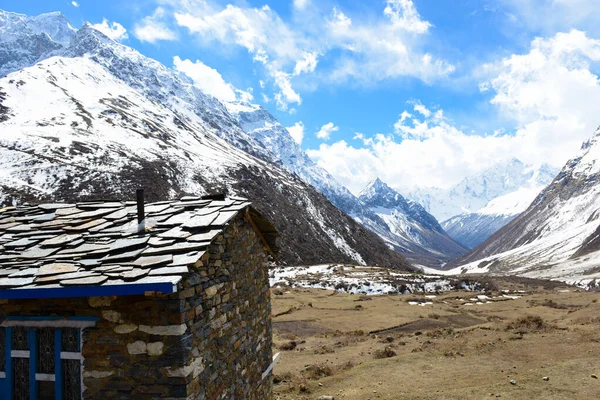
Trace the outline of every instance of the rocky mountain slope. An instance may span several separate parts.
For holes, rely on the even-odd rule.
[[[378,227],[385,230],[385,224],[375,215],[369,212],[352,193],[324,169],[316,164],[312,160],[295,141],[285,127],[265,109],[259,105],[236,102],[234,103],[224,103],[228,110],[236,119],[243,130],[254,139],[263,144],[268,151],[275,156],[282,167],[298,176],[313,186],[322,193],[335,205],[342,210],[368,226]]]
[[[127,47],[113,41],[87,24],[77,31],[59,14],[47,14],[35,18],[0,11],[0,70],[9,75],[0,80],[0,167],[4,173],[0,177],[0,197],[32,201],[73,201],[98,197],[129,198],[136,187],[145,186],[149,200],[172,198],[187,193],[202,194],[224,190],[250,198],[258,209],[275,223],[281,234],[282,260],[288,263],[308,263],[335,261],[407,267],[407,263],[374,234],[332,205],[323,195],[294,175],[278,167],[280,160],[253,137],[244,132],[223,104],[199,91],[183,76]],[[35,40],[42,41],[48,52],[40,52]]]
[[[534,277],[586,279],[598,276],[600,272],[599,234],[600,230],[600,130],[584,143],[578,156],[570,160],[552,182],[542,191],[525,211],[479,246],[452,264],[459,265],[454,272],[489,272],[526,275]]]
[[[322,193],[335,205],[381,237],[392,248],[400,252],[413,262],[430,266],[438,266],[463,253],[467,250],[454,242],[444,233],[435,219],[418,205],[393,204],[388,214],[378,212],[373,205],[378,199],[369,199],[369,204],[356,197],[325,170],[312,161],[281,124],[266,110],[258,105],[237,102],[225,104],[229,111],[237,120],[246,133],[265,145],[268,150],[277,157],[282,167],[309,183]],[[377,187],[387,190],[392,190],[385,185]],[[402,197],[394,191],[394,195]],[[437,226],[434,230],[433,225]]]
[[[468,249],[458,244],[448,236],[435,218],[416,202],[408,200],[377,178],[368,185],[359,195],[359,201],[384,220],[392,235],[397,246],[402,246],[402,252],[417,263],[421,262],[427,265],[431,265],[437,260],[439,265],[446,261],[464,254]]]
[[[358,199],[321,167],[317,166],[295,142],[289,133],[268,111],[257,105],[241,103],[224,104],[198,90],[186,77],[163,65],[109,39],[86,23],[79,31],[72,27],[62,15],[55,13],[32,17],[0,11],[0,19],[5,22],[0,32],[0,46],[7,50],[0,67],[4,74],[22,69],[50,56],[58,56],[71,58],[85,57],[102,66],[113,75],[151,100],[162,104],[181,115],[201,119],[205,128],[234,146],[266,162],[279,166],[313,186],[335,205],[366,227],[385,239],[389,247],[401,250],[405,248],[402,240],[398,241],[385,222],[361,203]],[[451,257],[442,250],[433,262],[437,264],[441,261]],[[23,46],[22,42],[34,43],[30,46]],[[40,52],[41,47],[49,50]]]

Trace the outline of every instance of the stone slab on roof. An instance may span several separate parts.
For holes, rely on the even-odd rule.
[[[74,204],[43,204],[34,206],[8,207],[0,210],[0,298],[9,298],[19,291],[30,290],[42,293],[45,288],[52,289],[55,297],[61,296],[56,290],[91,287],[104,287],[143,284],[175,284],[181,280],[206,252],[207,248],[237,214],[250,211],[251,203],[242,198],[229,198],[217,200],[207,200],[195,197],[185,197],[175,201],[145,204],[145,230],[138,232],[136,203],[128,202],[90,202]]]

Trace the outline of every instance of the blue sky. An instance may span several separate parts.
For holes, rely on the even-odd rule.
[[[599,0],[261,0],[235,1],[207,0],[103,1],[33,0],[22,2],[0,0],[0,9],[33,15],[59,10],[78,28],[87,20],[118,41],[189,75],[201,89],[223,100],[245,99],[263,105],[288,127],[308,154],[355,193],[376,175],[397,189],[418,186],[448,187],[467,176],[513,156],[536,166],[544,162],[560,167],[600,123],[596,105],[600,103],[600,86],[597,76],[600,63],[600,30],[592,17],[600,12]]]

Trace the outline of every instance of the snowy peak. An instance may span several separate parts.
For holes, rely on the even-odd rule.
[[[416,222],[430,229],[442,232],[443,231],[437,220],[425,210],[422,206],[415,202],[406,200],[402,195],[390,187],[380,179],[376,178],[365,187],[361,192],[358,199],[364,204],[374,210],[381,210],[385,209],[399,213]]]
[[[600,128],[598,128],[592,137],[583,143],[579,155],[572,162],[568,163],[566,168],[571,168],[574,175],[592,176],[600,173]]]
[[[385,183],[381,179],[377,177],[368,184],[360,193],[358,197],[360,198],[367,199],[376,196],[382,196],[386,197],[392,195],[397,195],[398,193],[392,189]]]
[[[41,60],[57,54],[68,45],[76,30],[61,13],[50,13],[32,17],[20,14],[0,10],[0,77],[4,76],[11,72],[30,66]]]
[[[154,199],[164,199],[186,193],[199,194],[216,191],[232,191],[254,199],[281,230],[283,247],[289,252],[283,257],[289,262],[319,262],[340,257],[348,262],[405,265],[404,260],[373,233],[359,226],[356,221],[337,209],[312,187],[280,167],[282,162],[262,142],[245,132],[236,119],[221,102],[197,88],[188,77],[109,38],[88,24],[76,31],[60,13],[32,17],[2,12],[2,19],[10,22],[0,24],[0,122],[3,134],[0,143],[0,179],[0,193],[34,201],[44,198],[78,199],[87,196],[109,196],[126,193],[132,185],[152,188]],[[260,111],[265,135],[288,140],[289,134],[266,110],[246,105],[244,111]],[[306,158],[315,168],[309,169],[315,180],[326,181],[327,173]],[[360,204],[343,186],[334,184],[331,177],[330,187],[349,196],[349,203]],[[272,142],[289,148],[290,159],[299,154],[296,147],[286,146],[276,141]]]
[[[557,169],[547,164],[543,164],[537,168],[526,164],[515,158],[502,161],[478,174],[466,178],[453,187],[445,190],[437,188],[425,189],[417,189],[409,192],[409,198],[420,203],[432,214],[440,220],[444,221],[454,216],[476,212],[485,207],[491,201],[498,197],[523,189],[531,189],[540,190],[553,180],[557,173]]]
[[[21,38],[25,35],[35,35],[46,34],[52,41],[67,46],[76,29],[71,25],[66,17],[59,12],[53,12],[31,17],[21,14],[0,10],[0,42],[9,42]]]

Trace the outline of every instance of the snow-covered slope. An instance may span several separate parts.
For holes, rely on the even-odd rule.
[[[360,193],[359,198],[362,203],[384,220],[391,234],[389,236],[396,243],[403,247],[403,252],[413,258],[415,262],[425,261],[425,265],[432,265],[432,261],[426,259],[438,260],[438,266],[449,260],[465,253],[467,249],[458,244],[447,235],[434,217],[425,211],[423,207],[416,202],[407,200],[400,194],[392,189],[378,178],[373,181]]]
[[[311,186],[276,165],[277,158],[241,129],[234,118],[221,103],[197,90],[186,78],[133,50],[113,41],[86,24],[70,36],[69,44],[52,41],[60,54],[0,78],[0,171],[0,198],[18,198],[22,200],[61,200],[76,201],[83,198],[130,197],[134,187],[145,186],[149,200],[172,198],[186,193],[200,194],[224,190],[249,197],[265,216],[274,221],[281,234],[282,259],[290,263],[311,263],[325,260],[403,266],[407,264],[377,237],[336,208]],[[13,49],[20,44],[15,23],[0,26],[0,37]],[[47,14],[40,33],[53,40],[47,31],[66,24],[61,14]],[[37,61],[30,57],[14,58],[12,53],[0,61],[3,71]],[[20,38],[30,37],[31,32],[26,25]],[[24,46],[19,53],[31,54],[32,48]]]
[[[225,103],[228,110],[237,120],[239,124],[246,133],[259,142],[275,156],[282,167],[295,174],[324,194],[332,203],[350,215],[361,221],[367,220],[374,225],[384,225],[377,217],[366,210],[355,196],[324,169],[316,164],[296,142],[284,126],[264,108],[259,105],[237,102],[233,103]]]
[[[325,170],[312,161],[282,125],[266,110],[258,105],[235,102],[226,104],[230,113],[236,117],[240,125],[248,134],[261,143],[278,159],[282,167],[295,174],[321,192],[336,206],[384,239],[391,247],[400,252],[414,262],[431,266],[438,266],[467,250],[453,242],[441,229],[435,219],[416,204],[391,204],[389,212],[382,212],[366,204],[354,195]],[[372,197],[368,202],[378,200]]]
[[[542,191],[524,212],[482,244],[459,260],[455,264],[460,265],[454,272],[488,272],[518,274],[534,277],[543,277],[569,279],[589,279],[600,276],[599,259],[600,193],[600,128],[583,146],[578,156],[569,161],[554,180]]]
[[[482,243],[494,233],[511,221],[519,214],[527,209],[527,208],[543,188],[542,186],[535,186],[533,187],[523,187],[513,192],[496,198],[491,201],[483,208],[473,213],[460,214],[442,222],[441,225],[448,235],[458,242],[470,249]]]
[[[555,177],[558,171],[549,165],[545,164],[538,168],[527,165],[514,158],[499,163],[481,173],[468,177],[453,187],[445,190],[437,188],[420,188],[404,191],[409,199],[417,201],[430,213],[440,221],[444,221],[454,216],[476,212],[498,197],[517,191],[522,188],[529,189],[544,187]]]

